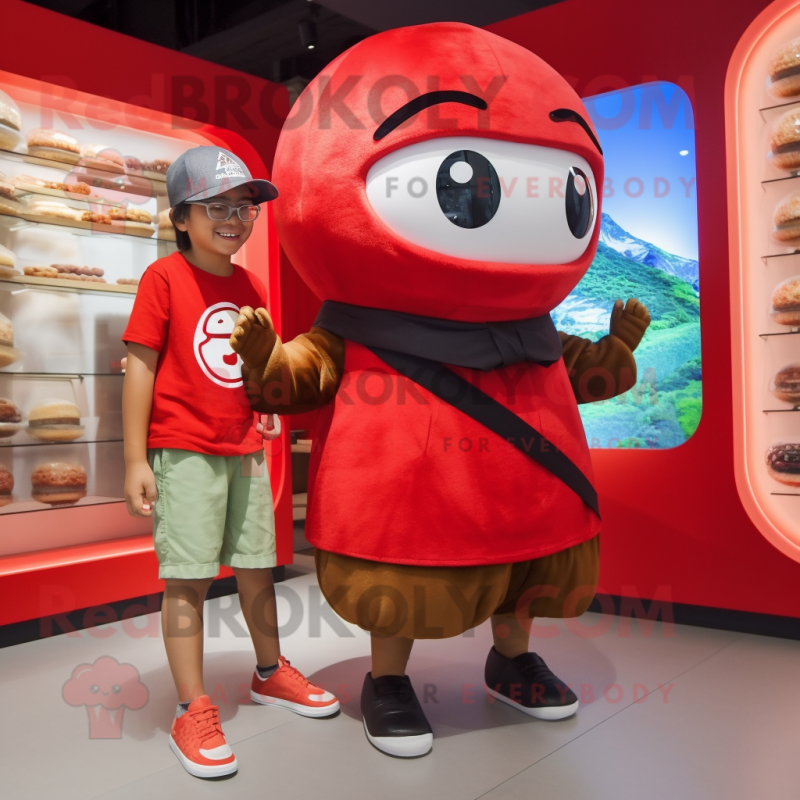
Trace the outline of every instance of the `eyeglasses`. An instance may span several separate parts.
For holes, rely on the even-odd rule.
[[[247,222],[254,221],[258,216],[260,212],[260,206],[256,205],[247,205],[234,207],[224,203],[215,202],[196,201],[187,204],[205,206],[209,218],[216,221],[227,221],[235,212],[241,220]]]

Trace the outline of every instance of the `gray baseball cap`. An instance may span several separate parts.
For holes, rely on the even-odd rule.
[[[205,200],[242,185],[247,185],[256,192],[252,203],[257,204],[270,201],[278,197],[278,190],[270,181],[263,179],[253,179],[246,165],[236,156],[228,150],[214,146],[198,146],[187,151],[177,158],[167,170],[166,179],[169,204],[173,208],[182,202]]]

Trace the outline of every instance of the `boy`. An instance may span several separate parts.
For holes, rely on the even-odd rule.
[[[240,306],[266,306],[266,289],[259,279],[230,261],[249,238],[262,203],[276,198],[279,192],[268,180],[253,180],[246,166],[231,152],[211,146],[192,148],[177,159],[167,171],[167,189],[179,252],[152,263],[143,276],[125,335],[129,351],[123,393],[124,446],[126,465],[125,499],[132,516],[153,516],[155,548],[165,586],[162,613],[163,642],[180,700],[168,743],[185,768],[196,777],[216,777],[237,771],[237,761],[222,733],[218,711],[202,687],[203,599],[221,564],[230,565],[236,575],[242,610],[255,647],[257,664],[250,695],[255,702],[287,708],[304,716],[321,717],[338,712],[337,698],[308,682],[280,653],[275,598],[270,568],[276,564],[272,498],[261,433],[242,387],[241,360],[228,343]]]

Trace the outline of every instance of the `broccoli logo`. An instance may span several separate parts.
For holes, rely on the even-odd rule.
[[[125,708],[136,710],[141,708],[147,703],[149,694],[145,685],[140,682],[138,670],[130,664],[121,664],[112,657],[102,656],[92,664],[80,664],[74,669],[71,677],[65,684],[62,690],[63,699],[71,706],[86,706],[89,722],[90,739],[106,739],[121,738],[122,722]]]

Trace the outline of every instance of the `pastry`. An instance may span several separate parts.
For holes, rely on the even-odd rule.
[[[80,411],[75,404],[65,401],[53,401],[37,405],[29,411],[27,433],[32,438],[44,441],[70,441],[80,438],[84,435],[84,428],[80,421]]]
[[[4,92],[0,90],[0,124],[4,125],[16,131],[21,131],[22,125],[21,115],[19,109],[14,101]]]
[[[795,363],[787,366],[778,371],[773,378],[770,390],[775,397],[781,401],[789,403],[794,406],[800,406],[800,363]]]
[[[58,270],[51,267],[43,265],[34,265],[32,266],[28,266],[23,269],[25,275],[32,277],[45,278],[54,278],[58,277]]]
[[[125,285],[138,286],[140,282],[138,278],[120,278],[115,282],[120,285]]]
[[[143,170],[142,163],[138,158],[134,157],[124,157],[125,168],[128,173],[136,173],[140,174]]]
[[[13,325],[7,317],[0,313],[0,367],[5,367],[17,361],[19,355],[17,350],[14,347],[14,330]]]
[[[800,168],[800,112],[796,109],[785,113],[778,122],[771,135],[770,141],[772,157],[772,161],[778,168],[790,171]]]
[[[115,172],[124,172],[125,166],[122,156],[115,150],[105,145],[84,145],[81,149],[83,159],[94,161],[97,168]]]
[[[22,191],[34,192],[44,189],[58,190],[75,194],[87,195],[91,195],[91,187],[87,184],[81,181],[72,182],[68,184],[61,182],[44,180],[27,175],[15,176],[13,180],[14,187]]]
[[[784,484],[800,488],[800,443],[779,442],[767,450],[766,459],[769,475],[776,480]]]
[[[74,463],[53,462],[41,464],[34,469],[31,476],[33,500],[53,505],[65,505],[74,503],[86,496],[86,474],[84,469],[81,465]]]
[[[34,200],[29,204],[29,213],[36,215],[47,216],[74,221],[78,221],[82,219],[82,212],[73,208],[62,202],[54,200],[46,200],[42,198]]]
[[[144,223],[148,224],[152,223],[152,217],[147,211],[138,208],[124,207],[113,207],[108,210],[108,215],[114,220],[120,220]]]
[[[152,161],[142,162],[142,170],[145,172],[151,172],[165,175],[172,162],[164,159],[156,159]]]
[[[176,239],[175,229],[169,215],[169,209],[166,209],[158,213],[158,238],[175,241]]]
[[[84,266],[69,265],[61,264],[52,264],[51,267],[57,270],[60,278],[65,274],[71,274],[78,277],[85,276],[89,276],[102,277],[104,274],[104,270],[100,268]]]
[[[778,98],[789,98],[800,94],[800,39],[794,39],[779,49],[774,55],[769,66],[769,90],[772,95]]]
[[[796,276],[779,285],[773,293],[771,314],[776,323],[789,326],[800,326],[800,276]]]
[[[12,494],[14,486],[14,480],[13,475],[10,470],[0,465],[0,508],[13,502],[13,498]]]
[[[782,244],[789,245],[800,244],[800,192],[795,192],[783,200],[776,209],[773,216],[774,228],[772,232],[773,239]]]
[[[0,266],[10,267],[12,268],[16,266],[16,255],[10,250],[1,245],[0,246]]]
[[[16,188],[11,180],[0,170],[0,196],[15,199],[16,192]]]
[[[81,221],[90,222],[94,224],[100,224],[111,225],[111,218],[108,214],[102,213],[97,213],[90,211],[82,211],[84,212],[79,212]]]
[[[80,148],[77,141],[70,135],[54,129],[42,128],[36,128],[28,132],[27,141],[29,154],[36,155],[37,148],[49,148],[46,152],[40,155],[56,160],[62,160],[68,163],[76,163],[80,156]]]
[[[19,200],[4,195],[0,195],[0,214],[19,216],[25,211],[25,208]]]
[[[4,398],[0,398],[0,438],[8,438],[16,434],[22,427],[22,416],[18,407],[9,400]]]

